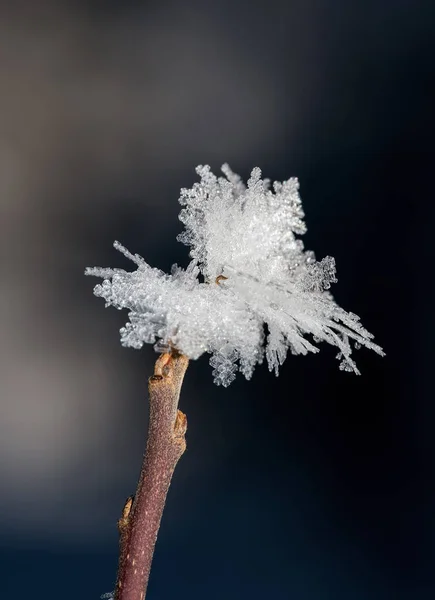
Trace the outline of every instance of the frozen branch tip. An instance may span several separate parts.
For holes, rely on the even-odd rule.
[[[383,356],[383,350],[372,341],[373,337],[361,324],[357,316],[340,308],[329,291],[332,283],[336,282],[335,260],[328,256],[317,262],[312,251],[305,250],[299,236],[306,232],[298,180],[293,177],[282,183],[262,179],[260,168],[254,168],[246,185],[226,164],[221,169],[225,177],[216,177],[207,166],[198,166],[196,170],[201,179],[189,189],[182,189],[179,200],[183,208],[178,216],[186,227],[177,239],[190,247],[191,262],[185,270],[174,264],[170,275],[148,265],[141,256],[132,254],[117,241],[113,245],[136,265],[136,271],[95,267],[86,269],[85,274],[101,277],[104,281],[94,287],[94,295],[104,298],[106,305],[128,310],[129,321],[120,331],[122,345],[139,349],[146,343],[152,343],[159,352],[174,348],[191,359],[196,359],[204,353],[210,353],[215,383],[228,386],[239,369],[249,380],[255,367],[266,358],[269,368],[277,373],[289,350],[294,354],[318,353],[317,343],[324,341],[337,347],[341,370],[359,372],[351,356],[353,347],[365,346]]]

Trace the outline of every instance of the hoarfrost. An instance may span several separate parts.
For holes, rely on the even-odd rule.
[[[256,365],[262,362],[265,355],[270,370],[277,374],[289,348],[294,355],[319,351],[315,344],[325,341],[339,348],[340,369],[359,373],[351,357],[352,347],[366,346],[383,356],[383,350],[371,341],[373,337],[361,324],[358,317],[341,309],[335,302],[329,290],[336,279],[334,258],[328,256],[317,262],[313,252],[305,250],[302,242],[297,236],[306,232],[298,180],[294,178],[271,186],[269,180],[262,179],[260,168],[253,169],[247,185],[225,164],[222,168],[225,177],[216,177],[207,166],[199,166],[196,170],[201,179],[189,189],[182,189],[179,201],[183,207],[179,216],[186,229],[178,236],[178,240],[190,246],[191,263],[185,271],[174,264],[170,275],[148,265],[142,257],[132,254],[118,242],[113,245],[135,264],[137,269],[131,273],[120,269],[88,268],[86,274],[101,277],[104,281],[93,288],[95,295],[104,298],[106,305],[129,310],[129,321],[120,331],[122,345],[140,349],[144,343],[153,343],[158,352],[173,346],[194,360],[204,353],[210,353],[214,379],[217,384],[228,386],[239,369],[249,380]],[[268,336],[264,334],[264,324],[268,326]]]

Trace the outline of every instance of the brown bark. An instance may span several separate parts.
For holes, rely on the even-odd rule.
[[[186,416],[177,409],[182,382],[188,363],[188,358],[175,352],[162,354],[156,362],[154,374],[149,380],[149,408],[150,412],[147,444],[135,498],[131,497],[127,500],[121,517],[118,522],[120,537],[120,555],[117,580],[114,595],[115,600],[144,600],[148,582],[154,550],[162,514],[171,480],[176,464],[186,448],[185,435],[187,424]]]

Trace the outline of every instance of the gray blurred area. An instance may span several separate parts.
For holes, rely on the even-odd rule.
[[[415,342],[427,349],[434,326],[428,285],[405,289],[405,281],[418,282],[424,268],[412,256],[420,251],[431,258],[433,211],[426,204],[433,193],[429,175],[433,133],[428,124],[433,111],[433,7],[431,2],[357,0],[176,2],[25,0],[0,4],[0,526],[0,568],[11,573],[7,597],[24,598],[29,591],[16,589],[15,577],[26,572],[36,587],[34,598],[55,599],[66,582],[65,600],[108,592],[115,576],[117,545],[116,521],[125,498],[134,491],[145,442],[147,419],[146,382],[156,357],[150,347],[138,352],[120,347],[118,332],[128,315],[109,310],[91,293],[96,280],[82,276],[86,265],[133,267],[111,247],[115,238],[159,268],[188,264],[188,250],[174,239],[180,231],[178,192],[196,181],[195,165],[209,163],[216,172],[225,161],[245,178],[257,164],[272,180],[299,176],[308,226],[307,244],[319,256],[336,255],[338,267],[337,301],[359,315],[387,352],[386,361],[361,353],[363,377],[352,379],[339,371],[333,357],[288,358],[278,381],[263,368],[249,384],[240,378],[228,391],[214,387],[206,357],[189,367],[181,403],[189,419],[188,450],[179,465],[170,494],[156,556],[152,598],[262,598],[310,600],[423,599],[434,596],[435,525],[431,516],[434,458],[429,357],[418,361],[408,348]],[[47,553],[60,576],[44,589],[36,572]],[[426,322],[418,335],[414,323]],[[408,227],[415,233],[400,237]]]
[[[0,502],[0,514],[9,516],[4,526],[12,535],[32,531],[41,536],[86,539],[105,535],[105,508],[110,502],[110,488],[132,472],[126,460],[142,432],[134,432],[134,400],[152,366],[152,352],[145,353],[143,373],[133,374],[131,353],[120,350],[116,343],[117,315],[103,313],[103,306],[91,297],[93,281],[82,278],[84,266],[117,260],[110,248],[114,236],[121,237],[137,226],[140,247],[131,249],[162,259],[168,237],[173,248],[177,224],[179,186],[192,183],[197,162],[213,162],[215,166],[229,159],[240,165],[251,161],[279,140],[280,118],[286,100],[277,70],[256,64],[242,40],[228,32],[223,38],[211,15],[198,13],[195,7],[178,3],[108,10],[73,3],[55,2],[38,5],[24,2],[7,13],[0,26],[1,86],[0,184],[1,188],[2,301],[1,373],[2,389],[0,445],[0,478],[5,485]],[[64,513],[67,506],[79,504],[84,496],[93,511]],[[132,441],[123,430],[121,444],[118,423],[130,422]]]

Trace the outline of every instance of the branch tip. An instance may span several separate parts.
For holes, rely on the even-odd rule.
[[[154,376],[159,376],[161,377],[169,375],[170,370],[169,365],[172,358],[170,353],[164,353],[160,355],[155,364],[154,372]]]

